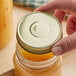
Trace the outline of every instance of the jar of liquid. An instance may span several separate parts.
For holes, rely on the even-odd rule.
[[[12,13],[13,1],[11,0],[0,0],[0,48],[2,48],[6,46],[9,42],[12,36]]]
[[[31,13],[24,17],[20,22],[17,29],[17,44],[16,51],[14,55],[14,60],[13,58],[15,69],[15,76],[61,76],[61,64],[62,58],[61,56],[57,56],[53,55],[53,53],[51,51],[52,46],[59,40],[62,38],[62,33],[61,26],[58,20],[53,16],[52,15],[41,12],[33,12],[35,13]]]

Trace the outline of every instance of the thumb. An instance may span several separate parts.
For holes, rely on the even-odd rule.
[[[55,43],[57,44],[53,46],[52,51],[55,55],[60,55],[64,53],[68,52],[76,48],[76,32],[72,33],[74,34],[69,35],[69,36],[62,39],[57,43]]]

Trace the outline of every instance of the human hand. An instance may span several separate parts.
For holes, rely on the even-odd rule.
[[[60,55],[67,52],[72,50],[76,48],[76,19],[75,15],[76,17],[75,11],[76,13],[76,0],[53,0],[49,2],[34,10],[37,11],[49,12],[55,10],[56,10],[54,14],[59,20],[61,23],[66,13],[69,13],[70,14],[67,21],[67,25],[66,30],[69,36],[66,37],[62,39],[53,46],[52,51],[55,55]]]

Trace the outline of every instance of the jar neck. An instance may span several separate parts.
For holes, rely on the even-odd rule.
[[[55,64],[59,57],[57,56],[55,56],[47,60],[38,62],[32,61],[25,58],[21,55],[19,51],[21,49],[17,48],[16,54],[16,58],[18,59],[16,59],[19,64],[20,62],[20,64],[23,68],[27,68],[26,67],[30,69],[39,70],[44,70],[48,68],[50,67],[48,66],[51,66]]]

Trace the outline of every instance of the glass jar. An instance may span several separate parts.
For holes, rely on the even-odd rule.
[[[0,0],[0,48],[2,48],[6,46],[9,42],[12,36],[12,14],[13,10],[12,12],[13,5],[13,1],[11,0]]]
[[[41,54],[44,56],[41,56],[41,60],[40,61],[40,57],[39,59],[37,54],[37,57],[34,53],[33,56],[30,56],[30,53],[28,56],[32,58],[30,59],[28,58],[27,60],[27,57],[25,58],[22,53],[23,50],[23,54],[25,51],[28,52],[22,48],[17,44],[17,46],[16,51],[14,55],[14,59],[12,60],[14,60],[15,72],[15,76],[61,76],[61,67],[62,57],[60,56],[54,56],[51,52],[50,58],[49,55],[50,54],[49,52],[46,56],[46,54]],[[26,53],[24,54],[26,55],[28,54]],[[47,61],[46,59],[47,57]]]
[[[56,42],[62,38],[62,33],[60,24],[58,20],[52,15],[41,12],[33,12],[35,13],[31,13],[27,15],[23,18],[21,20],[18,25],[17,32],[17,36],[16,34],[17,40],[17,45],[16,50],[13,61],[14,61],[15,71],[15,76],[60,76],[61,74],[60,75],[61,67],[61,62],[62,60],[61,56],[54,56],[52,52],[51,53],[51,48]]]

